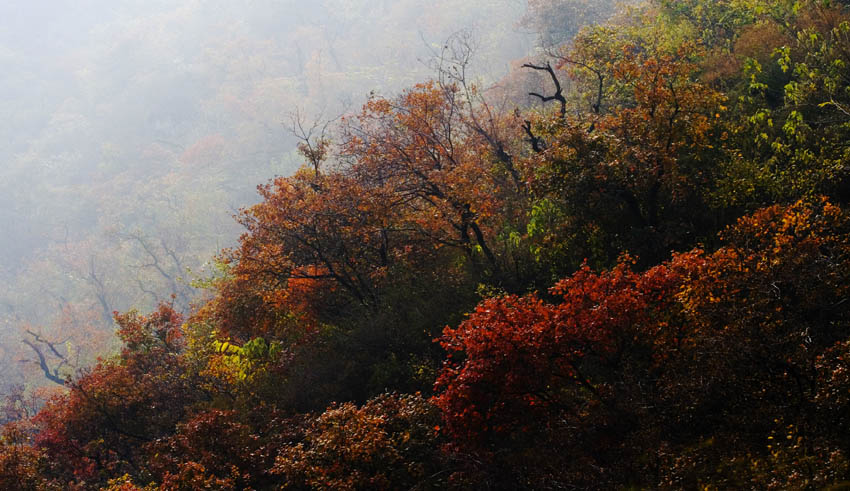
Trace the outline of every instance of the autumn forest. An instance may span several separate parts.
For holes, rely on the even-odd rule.
[[[86,91],[112,87],[118,101],[86,113],[83,94],[65,101],[40,139],[26,147],[10,142],[36,121],[4,126],[5,183],[41,172],[31,189],[82,197],[52,211],[9,183],[2,200],[24,199],[43,230],[21,228],[1,254],[18,264],[1,271],[5,337],[1,343],[0,490],[526,489],[847,489],[850,479],[850,2],[835,0],[562,0],[427,2],[328,1],[281,33],[266,19],[296,15],[271,2],[229,2],[219,10],[222,42],[189,60],[165,59],[150,72],[107,82],[96,69],[75,72]],[[195,43],[200,33],[150,35],[146,21],[186,26],[200,0],[176,12],[115,23],[126,36],[151,36],[149,57]],[[132,100],[149,134],[128,133],[108,121]],[[164,107],[192,106],[192,119],[145,111],[147,93],[168,98]],[[98,149],[75,145],[87,133],[112,135]],[[363,37],[388,48],[379,55],[351,48]],[[229,23],[230,9],[257,9],[254,19]],[[85,55],[101,61],[127,54],[116,51]],[[25,87],[32,81],[4,78],[2,87]],[[363,34],[382,15],[381,34]],[[427,47],[415,56],[403,53],[407,45]],[[53,172],[77,176],[58,185]]]

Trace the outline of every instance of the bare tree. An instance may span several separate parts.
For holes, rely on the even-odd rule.
[[[439,52],[433,51],[432,68],[436,71],[440,87],[446,92],[446,96],[458,110],[464,123],[468,128],[486,141],[497,160],[504,165],[511,177],[517,190],[523,188],[518,170],[516,168],[513,155],[509,152],[506,139],[499,128],[499,122],[506,108],[493,105],[471,79],[470,66],[477,48],[477,42],[471,30],[462,30],[452,35],[444,44]],[[455,94],[455,88],[460,89],[460,99]]]
[[[170,292],[168,293],[177,303],[182,310],[187,310],[191,302],[191,287],[183,281],[180,275],[187,270],[184,264],[182,252],[187,247],[181,243],[178,237],[171,237],[172,243],[163,236],[155,237],[150,237],[139,231],[118,234],[121,238],[137,246],[140,254],[139,263],[132,267],[139,271],[152,271],[155,275],[165,282]],[[146,287],[146,282],[144,278],[138,277],[136,279],[141,291],[153,297],[154,302],[166,301],[154,288]]]
[[[69,340],[67,339],[58,342],[49,340],[41,334],[30,329],[25,329],[24,334],[23,343],[32,349],[38,360],[21,360],[25,362],[33,362],[37,364],[47,379],[59,385],[65,385],[69,379],[69,375],[63,375],[63,370],[76,368],[76,360],[71,360],[71,355],[66,348],[63,354],[61,346]]]

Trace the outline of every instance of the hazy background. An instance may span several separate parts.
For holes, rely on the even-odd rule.
[[[519,25],[527,6],[525,0],[168,0],[9,0],[0,3],[0,276],[0,390],[20,383],[45,383],[35,352],[21,341],[50,340],[67,365],[41,343],[47,364],[65,376],[113,348],[112,310],[145,309],[171,297],[184,310],[196,294],[188,282],[208,274],[205,265],[217,251],[235,243],[240,231],[231,215],[258,199],[254,188],[274,176],[290,174],[300,163],[293,150],[297,140],[285,129],[296,108],[308,122],[358,108],[371,91],[388,96],[434,75],[427,63],[453,33],[471,29],[478,47],[472,72],[486,85],[505,75],[511,62],[528,54],[543,37]]]

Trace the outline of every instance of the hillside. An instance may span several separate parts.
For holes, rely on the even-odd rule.
[[[295,134],[301,166],[259,185],[260,200],[238,211],[239,240],[210,258],[207,274],[195,281],[208,295],[187,307],[178,292],[151,308],[114,314],[122,348],[79,372],[34,415],[20,414],[5,426],[0,449],[0,487],[12,489],[682,489],[840,489],[850,483],[850,211],[850,5],[816,0],[655,0],[632,4],[611,17],[592,11],[604,4],[571,0],[530,1],[521,23],[539,32],[537,53],[516,55],[518,68],[490,81],[475,75],[477,42],[464,31],[447,37],[432,59],[432,75],[397,92],[378,91],[338,119]],[[583,12],[593,21],[581,28],[564,23],[562,11]],[[23,399],[6,402],[10,411],[27,406]],[[210,157],[199,151],[198,166]]]

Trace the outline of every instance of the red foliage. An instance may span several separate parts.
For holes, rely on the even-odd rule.
[[[107,477],[138,472],[138,465],[143,458],[142,445],[170,432],[193,403],[201,398],[197,383],[187,372],[186,362],[179,354],[182,347],[180,332],[181,317],[168,306],[162,306],[148,318],[132,312],[115,316],[120,327],[119,335],[126,343],[121,355],[113,359],[103,360],[71,384],[69,394],[51,399],[34,419],[39,430],[35,439],[36,447],[43,449],[52,462],[55,472],[68,482],[76,482],[85,484],[104,483]]]
[[[548,303],[533,295],[484,300],[459,328],[447,328],[440,341],[450,354],[437,383],[436,404],[443,410],[448,432],[463,446],[490,451],[518,446],[520,450],[502,458],[497,451],[489,455],[495,469],[503,458],[539,476],[536,461],[551,447],[565,469],[553,473],[568,482],[591,483],[603,476],[621,483],[636,472],[652,472],[669,465],[666,481],[696,484],[692,477],[740,471],[742,453],[758,454],[781,424],[807,434],[783,457],[790,466],[796,455],[824,455],[844,448],[836,432],[845,432],[847,353],[849,306],[845,306],[850,279],[850,220],[842,210],[822,200],[767,208],[742,219],[722,235],[728,245],[709,255],[699,250],[674,256],[671,262],[637,274],[624,261],[608,273],[594,274],[586,266],[551,290],[558,303]],[[634,448],[644,448],[648,441],[669,455],[681,452],[681,459],[666,463],[633,454]],[[844,464],[838,457],[812,466],[812,479],[820,479]],[[699,441],[723,435],[724,442],[693,446]],[[724,474],[717,482],[742,483]]]
[[[0,437],[0,489],[31,491],[46,489],[58,489],[48,485],[41,474],[44,466],[44,455],[40,450],[30,445],[27,428],[18,423],[12,423],[5,426]]]
[[[129,358],[134,354],[143,353],[149,353],[153,350],[174,353],[178,352],[184,347],[184,343],[181,329],[183,317],[168,304],[160,304],[156,311],[147,316],[140,316],[135,310],[124,313],[114,312],[115,321],[119,327],[117,333],[124,345],[122,353],[124,357]]]
[[[164,489],[200,489],[208,485],[218,489],[264,489],[281,479],[270,474],[277,455],[286,444],[302,439],[302,417],[279,418],[267,412],[255,411],[250,415],[259,422],[260,429],[252,428],[250,424],[241,421],[236,411],[209,410],[196,415],[184,423],[179,424],[175,434],[158,440],[148,445],[147,452],[151,456],[148,466],[152,474],[160,480]]]
[[[585,366],[590,359],[595,364],[614,365],[630,346],[642,342],[639,338],[643,332],[656,330],[658,319],[665,317],[664,310],[672,307],[674,293],[679,281],[679,273],[667,266],[659,266],[643,274],[634,273],[625,261],[609,272],[595,275],[586,266],[570,278],[560,282],[552,291],[561,301],[552,305],[532,295],[524,297],[511,296],[485,300],[465,322],[455,329],[447,327],[440,342],[449,353],[449,358],[436,384],[440,393],[434,401],[443,409],[448,428],[456,437],[477,440],[489,432],[503,433],[542,422],[533,415],[552,410],[570,410],[583,403],[587,396],[577,396],[577,390],[598,401],[604,388],[592,379]]]

